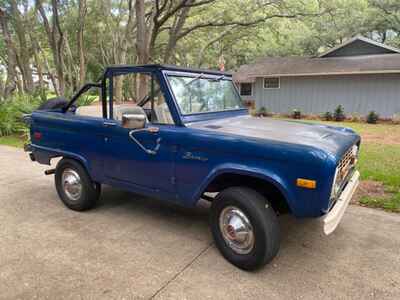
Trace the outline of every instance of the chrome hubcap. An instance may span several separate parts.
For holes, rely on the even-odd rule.
[[[254,235],[252,226],[249,220],[245,214],[238,208],[233,206],[228,206],[222,210],[219,219],[219,225],[222,236],[228,246],[235,252],[239,254],[247,254],[251,252],[254,247]]]
[[[62,178],[62,184],[64,192],[69,199],[73,201],[77,201],[81,196],[82,191],[82,187],[81,180],[77,172],[71,169],[68,168],[63,171]]]

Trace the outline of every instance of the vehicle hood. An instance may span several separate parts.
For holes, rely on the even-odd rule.
[[[245,137],[261,139],[268,141],[280,142],[285,143],[308,146],[323,150],[334,156],[340,156],[352,145],[358,142],[360,138],[353,130],[347,128],[330,126],[294,121],[288,121],[269,118],[259,118],[246,115],[228,118],[189,123],[188,127],[217,132],[231,134]]]

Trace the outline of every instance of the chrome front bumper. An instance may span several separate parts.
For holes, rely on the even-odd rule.
[[[331,234],[336,228],[340,222],[343,216],[345,211],[349,204],[359,184],[360,180],[360,173],[357,171],[355,171],[344,190],[342,192],[335,204],[328,214],[320,218],[322,219],[323,225],[323,230],[326,235]]]

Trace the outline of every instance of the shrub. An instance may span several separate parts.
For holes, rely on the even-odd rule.
[[[345,119],[344,109],[342,105],[339,105],[334,111],[334,112],[333,116],[335,121],[340,122],[344,121]]]
[[[301,119],[302,115],[300,110],[298,109],[294,109],[292,112],[291,117],[294,119]]]
[[[374,111],[370,111],[368,114],[366,119],[367,123],[372,124],[376,124],[379,118],[379,115]]]
[[[326,112],[322,115],[322,118],[327,121],[331,121],[333,118],[332,113],[328,111]]]
[[[22,119],[23,114],[27,114],[30,113],[39,106],[42,102],[40,97],[36,97],[24,94],[26,95],[15,95],[6,99],[0,103],[0,136],[15,134],[27,134],[27,128]]]
[[[264,107],[261,107],[256,113],[255,115],[259,117],[267,117],[272,116],[272,113],[268,111],[268,109]]]
[[[82,95],[77,101],[76,105],[79,106],[87,106],[92,104],[93,102],[98,101],[99,97],[95,95],[91,95],[90,94],[86,95]]]

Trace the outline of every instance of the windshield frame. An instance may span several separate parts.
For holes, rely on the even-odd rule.
[[[172,98],[177,109],[179,113],[182,118],[187,118],[204,115],[212,115],[224,113],[235,112],[243,112],[243,111],[247,112],[247,107],[238,108],[234,108],[215,111],[210,111],[187,113],[183,113],[179,105],[174,92],[170,83],[168,76],[187,77],[191,77],[195,79],[201,75],[200,79],[217,79],[221,80],[230,81],[232,85],[234,92],[238,97],[242,101],[240,94],[236,86],[232,80],[232,76],[229,74],[223,74],[222,79],[220,74],[200,72],[195,72],[175,71],[163,70],[162,73],[170,91]]]

